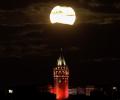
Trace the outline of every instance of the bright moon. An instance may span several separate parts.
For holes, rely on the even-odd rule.
[[[53,8],[50,14],[50,20],[52,24],[57,23],[65,24],[72,25],[75,23],[76,18],[75,11],[70,7],[66,7],[62,6],[64,7],[60,6],[57,6]]]

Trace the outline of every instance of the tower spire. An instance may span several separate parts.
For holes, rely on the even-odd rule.
[[[59,66],[63,66],[61,65],[65,66],[66,64],[63,54],[63,49],[61,47],[61,51],[60,56],[57,61],[57,65]]]

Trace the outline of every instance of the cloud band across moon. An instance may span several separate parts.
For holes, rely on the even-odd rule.
[[[33,4],[28,7],[20,9],[6,10],[0,10],[0,25],[2,25],[7,26],[5,25],[12,26],[18,26],[31,25],[31,24],[33,25],[38,24],[36,25],[43,24],[50,24],[50,22],[49,15],[51,11],[54,6],[55,5],[45,4]],[[86,23],[85,24],[89,23],[96,24],[108,24],[116,22],[119,22],[120,20],[120,14],[118,13],[109,13],[99,12],[95,12],[84,8],[80,8],[79,7],[75,8],[76,16],[77,14],[77,19],[76,24],[82,24]]]

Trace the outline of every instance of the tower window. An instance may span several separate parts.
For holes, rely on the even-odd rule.
[[[60,78],[58,81],[60,84],[62,82]]]

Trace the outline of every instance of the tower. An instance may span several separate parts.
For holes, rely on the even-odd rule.
[[[68,86],[69,82],[68,81],[69,75],[69,71],[68,66],[67,66],[64,58],[63,55],[60,55],[60,56],[57,61],[57,68],[56,66],[53,70],[54,83],[54,87],[56,95],[56,99],[67,99],[69,95],[68,90]]]

